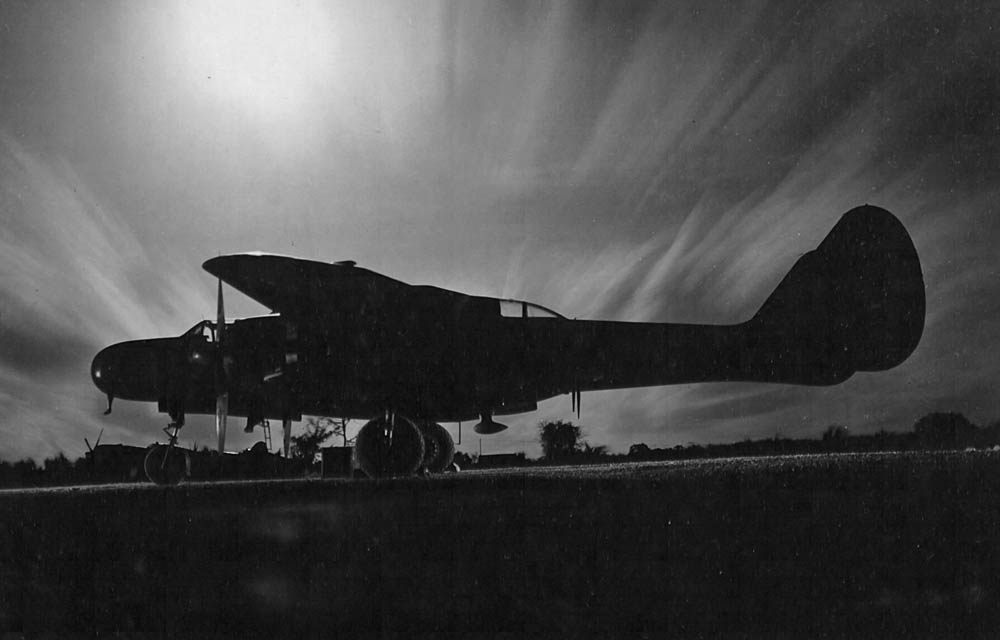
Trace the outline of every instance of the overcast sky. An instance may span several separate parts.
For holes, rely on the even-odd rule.
[[[167,422],[151,405],[118,401],[112,417],[100,416],[105,400],[89,380],[89,362],[98,349],[116,341],[179,334],[214,311],[214,281],[199,265],[219,253],[258,249],[327,261],[348,259],[406,282],[532,300],[570,317],[725,324],[748,319],[799,255],[815,247],[844,211],[865,202],[888,208],[905,222],[921,255],[928,301],[924,340],[903,366],[827,388],[745,384],[707,384],[584,394],[582,421],[589,443],[623,451],[640,440],[654,447],[775,435],[815,436],[833,421],[858,430],[905,429],[929,410],[959,411],[980,424],[1000,418],[1000,277],[998,199],[1000,188],[1000,22],[996,3],[858,2],[473,3],[397,2],[61,2],[0,0],[0,459],[81,453],[103,427],[105,441],[147,445]],[[509,421],[511,430],[483,441],[483,451],[525,450],[536,455],[538,421],[572,416],[566,396]],[[196,418],[181,433],[184,444],[213,442],[212,418]],[[263,311],[230,288],[226,306],[234,316]],[[232,427],[231,448],[253,443]],[[479,449],[468,429],[461,449]]]

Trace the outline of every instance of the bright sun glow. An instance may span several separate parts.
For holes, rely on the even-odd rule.
[[[236,101],[268,118],[284,118],[301,109],[321,82],[329,77],[333,63],[334,35],[329,20],[321,3],[263,0],[223,0],[219,1],[184,3],[180,9],[179,34],[178,42],[183,56],[194,68],[198,84],[222,99]]]

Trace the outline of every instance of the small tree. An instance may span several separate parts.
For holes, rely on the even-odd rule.
[[[606,445],[591,446],[588,442],[583,442],[581,447],[577,450],[580,454],[592,460],[604,458],[608,456],[608,449]]]
[[[350,421],[348,418],[321,418],[320,420],[326,427],[330,429],[332,436],[341,439],[343,448],[353,445],[356,437],[348,438],[348,425]]]
[[[539,424],[540,441],[544,458],[548,460],[556,460],[568,458],[580,450],[582,432],[580,427],[570,422],[560,421],[544,422]]]
[[[846,448],[849,435],[849,431],[846,426],[839,424],[831,424],[823,431],[821,439],[823,451],[841,451]]]
[[[37,481],[40,470],[38,466],[33,459],[27,458],[13,464],[13,470],[14,482],[18,485],[30,485]]]
[[[631,445],[628,454],[630,458],[642,459],[650,456],[651,450],[649,446],[644,443],[636,443]]]
[[[940,448],[963,446],[972,442],[978,429],[963,414],[952,412],[946,413],[934,412],[921,417],[914,425],[914,431],[920,443],[924,446]]]
[[[313,464],[323,444],[334,435],[332,428],[328,425],[329,419],[323,418],[309,417],[306,421],[306,429],[304,433],[291,437],[291,449],[290,453],[292,458],[304,461],[308,464]]]
[[[43,463],[45,473],[56,475],[65,473],[72,468],[72,464],[65,455],[64,453],[60,452],[54,457],[45,459]]]
[[[840,442],[846,439],[849,435],[849,431],[846,426],[838,424],[830,424],[824,431],[822,435],[822,440],[825,442]]]
[[[346,447],[354,444],[356,437],[349,438],[347,434],[348,430],[349,419],[345,418],[341,418],[337,423],[334,429],[334,433],[342,438],[342,446]]]

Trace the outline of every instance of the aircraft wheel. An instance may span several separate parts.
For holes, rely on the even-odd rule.
[[[424,439],[417,427],[409,420],[402,416],[396,415],[393,425],[383,417],[370,421],[359,431],[354,448],[356,466],[373,478],[411,475],[417,471],[424,459]]]
[[[144,462],[144,469],[147,476],[154,484],[165,485],[177,484],[185,475],[187,468],[184,452],[178,448],[154,443],[148,450]]]
[[[424,439],[425,451],[422,466],[434,473],[444,472],[452,463],[455,452],[454,442],[449,432],[442,425],[432,422],[419,422],[418,426]]]

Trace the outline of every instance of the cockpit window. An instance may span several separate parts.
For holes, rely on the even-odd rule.
[[[192,338],[202,338],[205,342],[214,343],[215,341],[215,324],[207,320],[203,320],[191,328],[185,335]]]
[[[524,317],[524,309],[523,307],[524,303],[512,300],[500,300],[500,315],[503,317]]]
[[[500,300],[500,316],[505,317],[528,318],[563,318],[560,314],[535,304],[523,301],[515,300]]]
[[[536,304],[529,303],[525,303],[527,312],[527,317],[532,318],[562,318],[563,316],[551,310]]]

